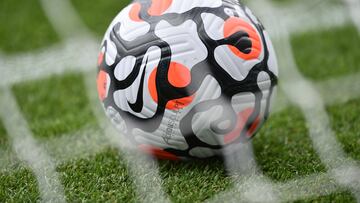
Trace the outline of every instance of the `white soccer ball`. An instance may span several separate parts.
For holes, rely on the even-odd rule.
[[[248,141],[258,130],[268,117],[271,103],[278,76],[276,57],[269,37],[263,26],[247,7],[235,1],[227,0],[139,0],[124,8],[114,19],[105,35],[98,61],[99,71],[97,81],[99,96],[108,116],[118,129],[142,150],[158,157],[168,159],[205,158],[223,154],[224,150],[235,146],[239,143]]]

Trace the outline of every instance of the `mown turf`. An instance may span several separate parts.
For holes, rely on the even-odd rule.
[[[83,81],[83,76],[76,74],[68,74],[63,76],[55,76],[47,79],[17,84],[13,89],[21,109],[29,123],[31,129],[34,133],[36,137],[43,138],[47,138],[76,131],[87,126],[93,128],[97,126],[95,117],[92,112],[87,98],[86,91]]]
[[[127,169],[115,150],[109,150],[93,157],[70,162],[62,165],[58,167],[58,172],[60,172],[68,201],[72,202],[75,201],[107,201],[130,202],[137,201],[133,184],[131,179],[129,178]],[[162,161],[160,164],[160,174],[164,180],[164,186],[166,191],[174,202],[201,202],[217,193],[226,189],[230,184],[230,178],[226,177],[222,162],[218,160],[212,160],[210,161],[190,162],[178,163],[180,162]]]
[[[171,198],[174,202],[201,202],[209,198],[222,191],[225,191],[231,184],[231,180],[226,174],[222,161],[215,159],[210,160],[187,162],[179,163],[166,161],[160,162],[160,172],[163,179],[164,177],[164,186],[167,192]]]
[[[277,114],[273,115],[266,125],[263,127],[253,142],[254,144],[255,153],[258,163],[266,175],[278,181],[284,181],[309,174],[326,171],[314,150],[306,128],[305,122],[300,111],[292,108]]]
[[[12,0],[0,0],[0,51],[10,53],[30,51],[37,48],[46,47],[58,41],[58,37],[49,23],[43,12],[40,4],[38,0],[19,0],[15,2]]]
[[[348,102],[348,103],[340,105],[340,104],[329,107],[328,110],[331,120],[332,126],[337,135],[338,140],[342,143],[345,151],[353,158],[360,161],[360,104],[360,99],[356,99]]]
[[[36,180],[34,176],[31,172],[32,171],[22,168],[15,171],[0,172],[0,202],[38,202],[40,197],[38,189]]]
[[[356,203],[356,200],[350,192],[342,192],[338,193],[325,196],[320,198],[316,198],[308,200],[295,201],[295,203],[334,203],[338,202],[343,203]]]
[[[61,175],[62,182],[65,188],[66,197],[69,202],[77,202],[81,201],[92,202],[135,202],[135,191],[131,179],[129,179],[127,169],[123,163],[119,158],[116,151],[110,150],[87,159],[83,159],[64,164],[58,167],[58,171]]]
[[[132,1],[130,0],[105,0],[107,1],[99,0],[94,0],[90,3],[86,1],[80,0],[72,0],[73,4],[77,10],[87,26],[99,36],[102,37],[105,33],[106,29],[107,29],[111,22],[120,11],[127,5]]]
[[[293,50],[296,57],[296,61],[302,73],[307,77],[312,79],[319,80],[331,77],[336,77],[360,71],[360,50],[358,47],[360,43],[360,36],[355,27],[351,25],[345,25],[347,26],[321,31],[313,31],[294,36],[292,39]]]

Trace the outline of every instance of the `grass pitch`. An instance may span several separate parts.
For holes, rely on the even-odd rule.
[[[80,73],[69,73],[62,76],[56,76],[35,81],[29,81],[15,85],[12,89],[36,139],[44,141],[90,127],[96,129],[98,125],[90,107],[82,77]],[[290,107],[274,114],[253,140],[256,159],[264,174],[275,181],[285,181],[327,171],[314,150],[308,134],[308,130],[301,112],[295,107]],[[123,158],[115,149],[109,148],[101,152],[85,158],[71,160],[61,163],[57,167],[67,200],[71,202],[85,201],[90,202],[114,201],[123,202],[137,202],[136,191]],[[320,82],[325,79],[357,73],[360,71],[360,35],[351,23],[341,27],[293,35],[291,39],[297,63],[301,71],[307,78]],[[23,0],[15,2],[11,0],[1,0],[0,8],[0,49],[7,55],[29,52],[61,42],[42,11],[38,0]],[[233,181],[226,174],[223,164],[220,160],[208,160],[205,161],[179,163],[160,161],[160,175],[164,181],[163,186],[173,202],[201,202],[231,187]],[[356,160],[360,160],[360,98],[348,102],[327,107],[333,129],[347,154]],[[36,179],[32,172],[21,163],[17,162],[0,171],[0,202],[8,202],[39,201],[40,197]],[[128,3],[123,0],[97,0],[89,2],[80,0],[73,0],[72,2],[85,23],[100,39],[104,31],[118,11]],[[356,202],[349,191],[337,193],[314,199],[305,200],[304,202]],[[11,153],[11,141],[0,121],[0,156]],[[292,4],[288,1],[277,0],[278,4]]]

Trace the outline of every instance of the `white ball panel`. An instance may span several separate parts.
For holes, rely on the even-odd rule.
[[[125,19],[121,25],[120,29],[118,32],[121,37],[125,40],[128,41],[132,41],[144,35],[149,32],[150,28],[150,26],[148,23],[144,22],[135,22],[129,18]]]
[[[262,71],[263,72],[260,72],[257,79],[257,83],[259,87],[262,91],[267,90],[269,90],[271,86],[271,82],[270,77],[266,72]]]
[[[272,42],[269,35],[266,31],[264,31],[265,39],[266,42],[268,47],[269,53],[269,57],[268,64],[269,68],[277,77],[279,76],[278,63],[275,50]]]
[[[130,74],[132,72],[136,62],[136,57],[132,56],[126,56],[118,63],[114,71],[115,78],[120,81],[122,81],[126,79]]]
[[[162,130],[160,129],[153,133],[151,133],[145,132],[139,129],[134,129],[133,132],[134,137],[135,135],[135,140],[140,144],[146,144],[162,148],[174,148],[182,150],[184,150],[188,149],[188,146],[183,136],[178,136],[177,138],[173,137],[172,139],[167,140],[166,141],[162,135]]]
[[[202,13],[201,16],[204,23],[204,27],[207,34],[211,38],[214,40],[219,40],[224,38],[224,23],[225,23],[223,19],[213,14],[209,13]]]
[[[198,113],[195,115],[192,121],[192,128],[194,132],[200,140],[208,144],[214,145],[218,145],[223,143],[223,142],[219,136],[210,129],[210,126],[212,122],[220,118],[223,112],[223,110],[221,106],[215,106],[204,112]]]
[[[114,64],[115,60],[116,57],[118,53],[117,52],[116,46],[112,41],[108,40],[107,43],[108,43],[107,45],[107,49],[105,55],[105,61],[108,66],[110,66]]]
[[[222,4],[222,0],[210,0],[212,1],[206,0],[173,0],[171,5],[170,6],[164,13],[164,14],[169,13],[183,13],[188,11],[196,7],[209,7],[213,8],[220,7]]]
[[[127,9],[123,12],[127,14],[122,16],[124,17],[120,19],[121,25],[120,30],[117,31],[120,36],[125,40],[128,41],[132,41],[144,35],[150,31],[150,24],[144,21],[139,22],[131,20],[130,17],[130,13],[132,6],[128,7],[130,8],[125,8]]]
[[[234,95],[231,101],[231,104],[235,111],[239,113],[248,108],[253,108],[255,104],[255,95],[252,93],[240,93],[235,95]]]
[[[229,45],[220,45],[222,46],[218,46],[215,50],[215,58],[218,64],[225,70],[236,80],[241,81],[246,78],[249,72],[253,67],[255,65],[260,62],[261,59],[260,60],[258,59],[246,61],[240,58],[233,53],[228,46]],[[263,56],[260,57],[262,58]]]
[[[172,61],[184,65],[190,69],[196,64],[206,59],[208,52],[205,46],[200,39],[197,32],[197,26],[195,22],[191,20],[187,20],[182,24],[178,26],[173,26],[166,21],[162,20],[157,25],[155,29],[155,34],[163,40],[167,42],[170,46],[172,53],[171,57]]]

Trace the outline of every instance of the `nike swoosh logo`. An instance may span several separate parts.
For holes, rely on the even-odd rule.
[[[144,69],[142,73],[139,89],[137,94],[137,98],[135,103],[131,103],[128,101],[127,100],[128,104],[132,110],[136,113],[140,113],[142,111],[144,102],[143,101],[143,91],[145,79],[145,75],[148,62],[148,58],[147,56]]]

